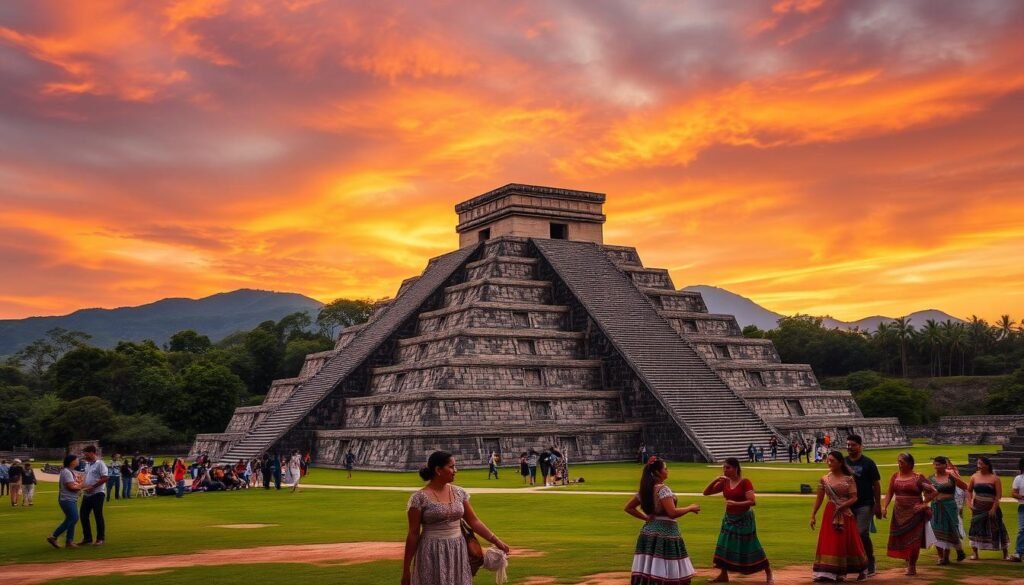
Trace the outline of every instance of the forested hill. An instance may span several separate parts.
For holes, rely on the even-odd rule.
[[[241,289],[198,299],[170,298],[139,306],[113,309],[83,309],[64,316],[37,317],[15,320],[0,320],[0,356],[10,355],[55,328],[85,332],[92,336],[88,343],[97,347],[111,348],[119,341],[138,341],[149,339],[162,346],[175,332],[190,329],[207,336],[215,342],[235,332],[250,330],[260,323],[269,320],[277,321],[288,314],[307,311],[314,320],[323,303],[300,294],[246,289]]]

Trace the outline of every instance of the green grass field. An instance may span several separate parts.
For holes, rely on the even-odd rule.
[[[405,505],[409,494],[401,491],[340,490],[308,488],[297,493],[257,490],[191,495],[181,500],[162,498],[111,502],[107,508],[107,547],[55,551],[42,540],[62,518],[55,503],[55,484],[40,484],[35,508],[0,508],[0,565],[194,552],[211,549],[237,549],[274,544],[401,541],[405,533]],[[628,570],[639,522],[622,512],[626,495],[522,493],[477,493],[471,500],[486,523],[514,547],[544,551],[543,557],[513,558],[509,573],[513,584],[532,576],[554,577],[558,583],[577,583],[596,573]],[[813,500],[809,497],[770,497],[770,492],[795,493],[801,483],[812,483],[823,470],[820,466],[803,464],[807,471],[785,463],[765,464],[773,469],[746,472],[763,495],[756,510],[760,537],[774,565],[809,565],[813,560],[816,536],[807,525]],[[296,579],[305,584],[332,583],[359,584],[396,583],[400,572],[400,561],[390,560],[354,565],[274,564],[182,567],[145,576],[146,584],[178,583],[213,578],[219,583],[252,583],[254,579]],[[700,502],[702,513],[683,517],[680,524],[691,556],[703,579],[713,575],[709,565],[723,510],[721,497],[684,496],[680,503]],[[634,491],[640,466],[630,464],[575,465],[572,475],[587,477],[586,484],[551,491]],[[416,474],[356,472],[350,481],[342,471],[314,469],[306,481],[313,484],[420,487]],[[939,583],[954,583],[969,576],[1024,576],[1023,566],[995,561],[997,554],[988,552],[984,562],[948,567]],[[702,464],[672,464],[669,482],[677,492],[699,491],[718,471]],[[457,482],[465,487],[519,487],[522,479],[510,468],[497,480],[486,481],[486,470],[460,470]],[[939,447],[917,444],[912,451],[920,462],[939,452],[965,461],[966,452],[986,451],[988,447]],[[67,582],[112,585],[140,582],[136,574],[67,578]],[[214,524],[263,523],[277,526],[250,530],[214,528]],[[1016,534],[1016,504],[1002,505],[1010,535]],[[896,451],[869,452],[882,465],[893,463]],[[875,547],[884,549],[889,522],[881,521]],[[493,575],[482,571],[475,583],[492,583]],[[880,557],[880,568],[899,566],[897,561]],[[932,562],[931,552],[924,553],[923,565]],[[896,468],[883,467],[884,477]]]

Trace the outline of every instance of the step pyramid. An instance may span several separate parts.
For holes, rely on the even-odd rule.
[[[512,457],[527,449],[557,446],[574,462],[633,459],[641,440],[659,454],[677,461],[719,461],[729,456],[746,457],[747,445],[766,447],[773,435],[785,446],[787,440],[860,433],[869,447],[910,444],[895,418],[863,418],[849,391],[822,391],[808,366],[782,364],[770,340],[743,338],[733,316],[709,314],[700,294],[675,290],[667,270],[644,267],[634,248],[604,245],[602,231],[604,194],[511,184],[458,205],[460,249],[431,260],[421,275],[403,282],[393,301],[379,305],[368,323],[342,331],[333,350],[308,356],[298,378],[275,381],[261,406],[238,408],[224,433],[198,435],[191,450],[228,463],[269,452],[309,451],[318,465],[337,466],[350,449],[362,468],[415,469],[437,448],[455,453],[463,466],[483,465],[491,450]]]

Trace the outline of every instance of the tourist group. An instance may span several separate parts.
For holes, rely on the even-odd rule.
[[[310,457],[295,451],[287,456],[266,454],[249,462],[241,461],[234,465],[214,465],[206,452],[189,465],[181,458],[156,466],[152,459],[140,455],[130,458],[115,454],[108,465],[100,458],[94,444],[84,447],[81,461],[76,454],[67,454],[59,471],[58,504],[64,514],[64,519],[46,540],[53,548],[60,548],[58,538],[64,536],[66,548],[76,548],[83,545],[104,545],[106,536],[103,503],[112,499],[130,499],[134,490],[136,496],[175,496],[181,499],[185,494],[212,491],[226,491],[258,486],[262,482],[264,488],[269,489],[272,481],[279,490],[283,479],[296,492],[301,478],[307,473]],[[4,468],[11,492],[12,505],[16,504],[17,493],[21,493],[27,505],[32,505],[32,490],[24,487],[36,484],[30,464],[23,468],[16,459],[15,464]],[[75,543],[75,531],[80,522],[84,539]],[[96,536],[94,540],[90,518],[96,518]]]
[[[1004,559],[1019,562],[1024,551],[1024,458],[1020,463],[1012,494],[1021,504],[1018,514],[1021,518],[1014,555],[1009,554],[1009,539],[999,506],[1002,486],[987,457],[978,457],[977,470],[966,483],[946,456],[933,459],[934,472],[928,477],[915,471],[915,459],[907,452],[897,456],[898,471],[890,477],[884,499],[881,494],[881,477],[876,463],[862,453],[862,437],[853,434],[847,438],[847,456],[833,449],[825,456],[829,471],[819,481],[808,525],[819,532],[811,579],[816,582],[843,582],[850,574],[860,581],[875,575],[875,554],[870,534],[875,519],[891,517],[886,556],[904,560],[906,576],[916,575],[920,551],[934,545],[938,553],[937,565],[947,565],[954,550],[957,562],[978,559],[979,550],[1001,550]],[[428,483],[408,500],[408,525],[402,577],[403,585],[471,585],[475,569],[483,562],[477,534],[506,555],[509,549],[474,513],[468,493],[453,484],[457,464],[450,452],[435,451],[419,474]],[[701,510],[698,504],[680,506],[668,483],[669,469],[665,461],[655,458],[644,465],[638,491],[625,505],[625,512],[643,521],[631,567],[631,585],[686,585],[696,575],[676,519]],[[721,475],[706,485],[703,495],[722,494],[727,503],[711,564],[720,572],[710,583],[727,583],[730,573],[749,574],[764,572],[769,585],[774,582],[768,557],[758,538],[754,513],[757,498],[753,484],[742,476],[740,461],[731,457],[724,462]],[[962,518],[964,506],[972,512],[969,528],[965,535]],[[973,553],[968,557],[963,549],[965,537]],[[818,515],[824,505],[824,513],[819,524]]]

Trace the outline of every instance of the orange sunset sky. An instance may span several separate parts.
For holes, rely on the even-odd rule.
[[[783,0],[776,2],[488,2],[218,1],[11,0],[0,3],[0,319],[65,313],[81,307],[135,305],[170,296],[196,297],[243,287],[300,292],[318,299],[392,296],[402,278],[419,273],[429,257],[457,248],[453,205],[510,181],[607,192],[605,242],[637,246],[646,265],[669,268],[677,286],[708,284],[724,287],[781,313],[830,314],[844,319],[938,308],[961,317],[1024,313],[1024,1]]]

